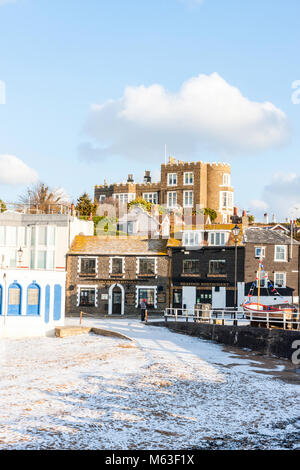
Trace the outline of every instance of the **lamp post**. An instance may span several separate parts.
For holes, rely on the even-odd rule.
[[[23,251],[21,247],[20,247],[17,253],[18,253],[18,261],[19,265],[21,265],[23,256]]]
[[[237,224],[232,230],[232,232],[235,238],[235,271],[234,290],[234,306],[236,309],[237,305],[237,245],[238,237],[240,233],[240,229]]]

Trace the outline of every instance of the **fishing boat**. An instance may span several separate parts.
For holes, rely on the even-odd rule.
[[[289,301],[275,303],[268,305],[260,303],[261,291],[261,280],[267,277],[266,273],[262,276],[264,269],[262,264],[262,260],[260,257],[259,263],[259,267],[256,279],[258,292],[257,298],[257,302],[252,302],[251,299],[253,295],[256,284],[254,281],[248,295],[249,300],[242,304],[246,317],[251,320],[257,322],[261,321],[263,324],[267,319],[272,325],[272,320],[274,321],[274,325],[280,326],[283,321],[297,321],[299,317],[299,311],[295,305],[287,303]],[[269,279],[267,279],[267,289],[272,288],[272,295],[282,297],[278,292]]]

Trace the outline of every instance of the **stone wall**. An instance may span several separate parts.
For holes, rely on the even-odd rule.
[[[294,341],[300,341],[300,331],[281,330],[277,329],[258,328],[247,326],[244,327],[240,326],[215,325],[200,323],[191,323],[168,321],[167,323],[163,322],[157,322],[150,324],[157,326],[166,326],[171,330],[175,332],[189,335],[215,341],[230,346],[250,349],[261,353],[270,356],[292,360],[292,356],[295,351],[293,348]]]

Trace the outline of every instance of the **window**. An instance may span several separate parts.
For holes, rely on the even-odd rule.
[[[221,209],[232,209],[233,207],[233,193],[228,191],[222,191],[220,192],[221,202]]]
[[[192,231],[185,231],[183,234],[183,245],[186,246],[199,246],[202,240],[202,236],[200,232]]]
[[[38,251],[37,254],[37,269],[46,269],[47,265],[47,251],[43,250],[44,251]]]
[[[168,186],[176,186],[177,184],[177,173],[168,173]]]
[[[230,186],[230,174],[224,174],[223,177],[223,186],[228,186],[226,187]]]
[[[95,306],[95,296],[96,298],[95,292],[95,288],[80,288],[80,299],[79,306]]]
[[[287,247],[284,245],[276,245],[275,248],[275,261],[286,261],[287,256]]]
[[[210,260],[209,263],[209,274],[226,274],[226,260]]]
[[[177,193],[175,192],[169,192],[167,193],[168,195],[168,208],[172,208],[177,206]]]
[[[123,272],[123,258],[112,258],[112,274],[122,274]]]
[[[102,202],[106,199],[106,195],[100,195],[99,200],[100,203],[104,203]]]
[[[274,286],[277,288],[285,288],[286,286],[286,273],[282,272],[275,272],[274,275]]]
[[[119,200],[120,203],[126,204],[130,202],[136,198],[136,194],[134,193],[122,193],[120,194],[116,194],[115,193],[114,198]]]
[[[13,287],[9,289],[9,305],[19,305],[20,303],[20,301],[21,291],[19,287]]]
[[[224,232],[212,232],[209,234],[210,238],[210,245],[216,246],[220,246],[225,245],[228,239],[228,234]]]
[[[26,228],[24,227],[18,227],[18,246],[24,247],[25,245],[26,247]]]
[[[174,291],[173,294],[173,305],[180,305],[181,307],[182,303],[182,291]]]
[[[12,251],[14,252],[9,253],[9,267],[11,268],[15,268],[17,265],[17,253],[16,251]]]
[[[184,191],[184,207],[193,207],[193,191]]]
[[[80,263],[80,272],[83,274],[96,274],[96,259],[94,258],[81,258]]]
[[[260,257],[264,258],[265,256],[265,247],[255,247],[255,258],[260,258]]]
[[[39,226],[38,229],[38,244],[44,246],[48,245],[47,244],[47,227],[45,226]]]
[[[127,221],[127,233],[129,234],[133,234],[134,230],[134,225],[133,221],[129,221],[128,223]]]
[[[39,315],[40,311],[39,307],[40,303],[40,290],[39,286],[34,283],[28,287],[27,300],[27,315]]]
[[[17,227],[9,226],[7,226],[6,229],[6,246],[11,246],[16,247],[17,245]]]
[[[141,302],[145,299],[147,307],[148,308],[156,308],[156,289],[154,288],[138,288],[138,306],[140,306]]]
[[[261,272],[260,277],[260,287],[263,288],[267,288],[268,286],[268,273],[264,272]],[[258,273],[257,271],[256,278],[256,287],[258,287]]]
[[[186,274],[199,274],[200,270],[200,264],[199,260],[184,260],[183,263],[183,273]]]
[[[194,173],[192,172],[185,172],[184,175],[184,185],[193,185],[194,179]]]
[[[156,192],[152,193],[143,193],[143,199],[153,204],[158,204],[158,193]]]
[[[140,259],[139,260],[139,274],[144,275],[155,275],[155,259],[151,258],[142,258]]]
[[[55,246],[55,231],[56,227],[54,226],[48,226],[48,237],[47,244],[50,246]]]

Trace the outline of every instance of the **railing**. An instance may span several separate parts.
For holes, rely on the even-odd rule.
[[[56,203],[58,204],[30,204],[19,202],[21,203],[15,203],[5,202],[6,209],[24,214],[59,214],[70,215],[77,212],[71,209],[70,205]],[[0,212],[5,212],[5,211],[0,208]]]
[[[263,314],[260,311],[256,312],[247,312],[246,314],[242,308],[231,308],[189,309],[167,308],[165,311],[164,316],[166,322],[170,319],[177,321],[191,321],[199,323],[216,324],[227,325],[244,326],[248,325],[253,326],[261,326],[269,328],[272,326],[284,329],[289,329],[300,330],[300,313],[288,313],[284,312],[281,314],[281,318],[273,317],[274,313],[268,311]]]

